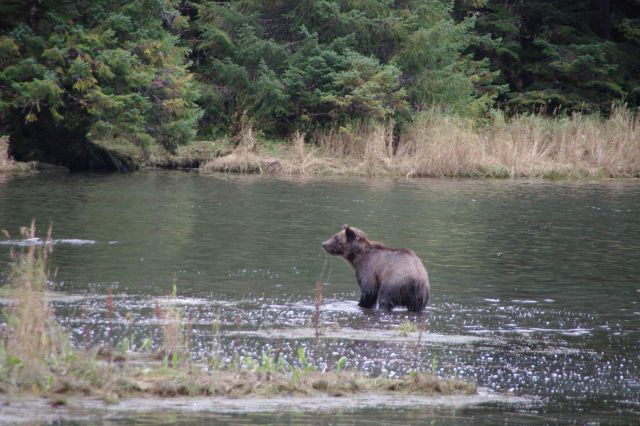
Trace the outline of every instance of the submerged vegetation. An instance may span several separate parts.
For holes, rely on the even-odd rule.
[[[128,170],[143,164],[196,167],[213,157],[230,154],[207,165],[210,170],[306,173],[392,174],[413,176],[636,175],[636,149],[626,142],[637,135],[635,112],[640,104],[640,8],[636,1],[579,1],[419,0],[321,1],[97,0],[1,2],[0,11],[0,132],[11,136],[11,155],[20,161],[39,160],[78,169]],[[621,115],[628,119],[627,127],[616,124]],[[229,149],[218,150],[222,140],[229,141]],[[620,164],[620,155],[631,158]],[[194,140],[201,142],[184,151]]]
[[[189,350],[189,320],[184,318],[181,310],[173,304],[176,293],[175,284],[170,301],[155,308],[157,319],[162,322],[162,341],[157,352],[149,353],[150,344],[146,341],[137,352],[132,351],[126,338],[114,347],[109,341],[100,347],[79,349],[74,347],[67,332],[58,325],[47,299],[47,290],[50,281],[49,258],[52,246],[50,235],[40,244],[25,247],[20,251],[12,251],[11,271],[5,293],[12,301],[4,310],[6,321],[0,346],[0,392],[39,396],[50,399],[53,405],[62,405],[69,395],[100,398],[112,403],[122,398],[144,395],[163,397],[196,396],[241,397],[287,395],[318,395],[341,396],[359,393],[402,393],[427,396],[431,395],[476,394],[475,384],[452,378],[445,379],[426,372],[415,371],[401,378],[372,377],[346,368],[347,358],[338,358],[331,370],[321,371],[309,360],[303,347],[299,347],[293,360],[288,362],[279,353],[265,352],[257,359],[243,357],[236,353],[229,362],[222,361],[218,339],[209,361],[205,363],[191,362]],[[22,230],[24,238],[35,238],[36,232],[34,224]],[[112,300],[107,297],[107,316],[111,318]]]

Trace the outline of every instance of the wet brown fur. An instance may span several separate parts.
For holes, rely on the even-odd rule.
[[[421,312],[428,303],[430,292],[428,273],[420,259],[412,250],[389,248],[378,242],[370,241],[365,233],[359,229],[345,225],[341,231],[322,243],[322,247],[327,253],[344,257],[354,268],[361,293],[359,305],[364,308],[374,308],[377,302],[380,309],[391,310],[396,306],[405,306],[410,311]]]

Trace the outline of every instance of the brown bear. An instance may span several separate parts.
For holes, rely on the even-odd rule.
[[[430,294],[430,288],[427,270],[420,259],[411,249],[393,249],[376,242],[369,241],[365,233],[359,229],[343,224],[343,229],[321,244],[322,248],[329,254],[342,256],[354,267],[361,292],[359,306],[366,308],[374,308],[377,302],[380,309],[390,311],[396,306],[404,306],[413,312],[421,312],[428,303]]]

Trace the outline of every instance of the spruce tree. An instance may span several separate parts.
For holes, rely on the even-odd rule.
[[[403,120],[420,110],[438,106],[460,114],[481,115],[489,109],[500,88],[491,84],[495,74],[489,70],[487,61],[477,61],[468,53],[471,31],[475,22],[473,17],[455,23],[452,16],[452,2],[448,0],[414,0],[402,2],[387,0],[350,1],[342,0],[303,1],[283,0],[228,2],[212,2],[203,0],[192,2],[196,15],[192,40],[196,73],[203,84],[203,107],[206,112],[202,124],[206,132],[222,132],[232,128],[240,117],[247,117],[262,129],[275,134],[285,135],[295,129],[306,129],[354,120]]]
[[[187,23],[178,12],[174,1],[154,0],[113,1],[101,0],[41,0],[28,2],[29,7],[13,2],[2,2],[0,13],[5,22],[0,39],[0,59],[2,66],[0,73],[0,115],[6,131],[11,134],[14,152],[20,157],[28,157],[28,153],[39,153],[40,159],[62,163],[77,168],[111,167],[109,150],[117,147],[125,150],[157,143],[171,150],[193,138],[200,113],[195,101],[198,97],[198,89],[188,68],[188,49],[180,45],[176,32]]]
[[[626,104],[631,108],[640,107],[640,3],[636,0],[624,0],[612,2],[608,0],[580,0],[571,2],[551,0],[516,1],[490,0],[458,0],[456,4],[457,17],[477,14],[476,34],[485,36],[474,45],[477,56],[489,58],[493,66],[502,72],[497,82],[507,83],[510,89],[500,99],[500,105],[512,111],[538,111],[550,113],[569,113],[575,111],[608,113],[613,104]]]

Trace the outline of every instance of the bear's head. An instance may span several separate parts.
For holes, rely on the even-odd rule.
[[[364,247],[369,245],[369,242],[365,233],[359,229],[345,224],[340,231],[327,240],[322,243],[322,248],[329,254],[342,256],[348,259],[362,250]]]

